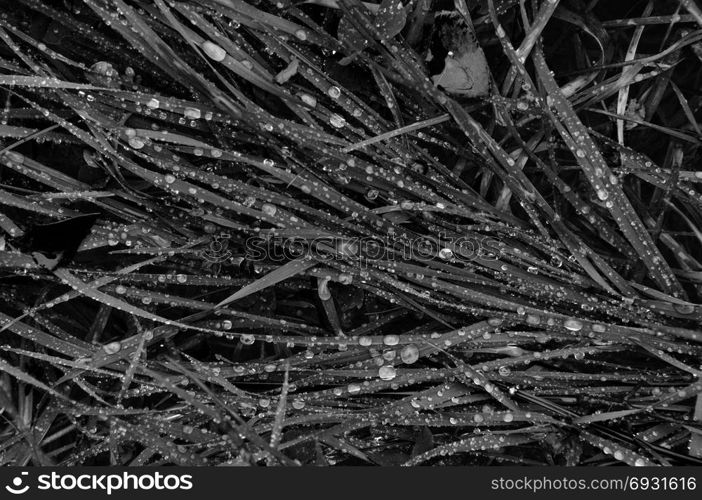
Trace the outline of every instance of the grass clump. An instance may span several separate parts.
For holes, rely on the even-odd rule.
[[[682,465],[701,463],[702,221],[700,103],[702,20],[693,2],[386,0],[364,4],[356,0],[270,1],[18,0],[0,18],[0,229],[0,463],[15,465],[185,465],[262,464]]]

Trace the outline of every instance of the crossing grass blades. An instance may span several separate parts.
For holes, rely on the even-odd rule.
[[[702,132],[702,15],[695,2],[566,0],[370,0],[62,0],[5,0],[0,20],[0,462],[4,465],[702,465]]]

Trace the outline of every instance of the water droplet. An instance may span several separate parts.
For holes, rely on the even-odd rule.
[[[193,120],[195,120],[200,119],[201,115],[201,110],[197,108],[187,107],[184,110],[184,116]]]
[[[583,327],[583,323],[576,319],[573,318],[569,319],[564,322],[564,326],[567,330],[574,331],[580,331]]]
[[[395,378],[397,374],[396,370],[393,366],[385,365],[379,368],[378,373],[379,377],[383,380],[391,380]]]
[[[366,347],[372,345],[372,341],[371,337],[367,336],[360,336],[358,340],[359,345]]]
[[[339,88],[340,87],[332,86],[327,91],[327,93],[331,98],[336,99],[340,97],[341,96],[341,92]]]
[[[204,53],[211,59],[215,61],[220,62],[224,60],[227,56],[227,52],[220,46],[214,43],[209,41],[205,41],[201,47]]]
[[[416,362],[419,358],[419,351],[418,347],[414,344],[409,344],[402,348],[400,353],[400,357],[403,363],[408,364],[412,364]]]
[[[140,149],[144,147],[145,143],[145,142],[142,138],[138,137],[131,137],[133,138],[129,138],[128,143],[133,149]]]
[[[103,350],[106,354],[111,355],[117,354],[121,349],[122,347],[121,343],[117,341],[116,341],[103,345],[102,348]]]
[[[383,343],[388,346],[392,346],[397,345],[400,341],[399,335],[395,335],[391,334],[383,337]]]
[[[313,108],[316,107],[317,103],[317,99],[314,97],[308,94],[303,93],[299,95],[300,99],[307,105]]]
[[[346,120],[341,116],[337,114],[332,114],[329,120],[331,125],[335,127],[336,128],[343,128],[346,124]]]
[[[439,252],[439,257],[442,259],[446,260],[450,259],[453,255],[453,251],[449,248],[442,248]]]
[[[277,207],[276,206],[271,204],[266,203],[262,205],[261,209],[263,213],[269,216],[275,216],[275,215],[277,211]]]
[[[674,303],[673,305],[673,309],[679,313],[682,314],[691,314],[695,312],[695,306],[692,304],[682,304]]]

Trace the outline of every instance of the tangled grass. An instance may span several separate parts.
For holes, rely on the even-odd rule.
[[[693,1],[477,0],[383,0],[379,5],[351,0],[62,0],[20,0],[6,3],[0,16],[0,89],[6,104],[0,114],[0,463],[16,465],[225,465],[372,464],[677,465],[702,463],[702,332],[702,196],[701,144],[702,14]]]

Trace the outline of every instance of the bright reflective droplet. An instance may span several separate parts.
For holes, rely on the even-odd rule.
[[[391,334],[392,335],[387,335],[383,337],[383,343],[388,346],[393,346],[398,344],[400,340],[399,336]]]
[[[277,210],[276,206],[271,204],[266,203],[262,205],[261,209],[263,213],[267,215],[272,217],[276,214]]]
[[[111,342],[102,346],[103,351],[108,355],[112,355],[116,354],[121,350],[122,346],[120,342],[116,341],[115,342]]]
[[[400,355],[401,360],[406,364],[412,364],[416,362],[419,358],[419,348],[414,344],[408,344],[401,350]]]
[[[224,60],[227,56],[227,52],[220,46],[214,43],[209,41],[205,41],[201,46],[204,53],[211,59],[215,61],[220,62]]]
[[[580,331],[583,327],[583,323],[580,321],[576,319],[570,318],[572,319],[569,319],[564,322],[564,326],[567,330],[574,331]]]
[[[329,120],[331,125],[335,127],[336,128],[343,128],[346,124],[346,120],[341,116],[337,114],[332,114]]]
[[[383,380],[391,380],[395,378],[397,374],[396,370],[393,366],[385,365],[379,368],[378,373],[379,377]]]

